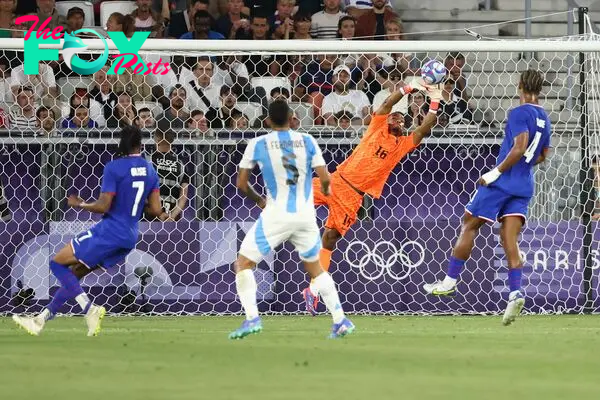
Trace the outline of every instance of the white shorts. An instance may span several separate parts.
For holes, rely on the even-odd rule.
[[[240,247],[240,254],[256,263],[258,263],[269,253],[285,241],[290,241],[298,252],[301,260],[311,262],[318,260],[321,247],[321,239],[319,229],[317,225],[315,217],[309,218],[295,217],[294,219],[284,218],[278,213],[267,213],[263,212],[259,218],[247,233]]]

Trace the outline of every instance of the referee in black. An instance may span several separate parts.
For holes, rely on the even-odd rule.
[[[184,165],[179,159],[177,155],[172,149],[172,144],[176,136],[175,132],[163,124],[159,124],[159,128],[155,130],[154,138],[156,146],[156,151],[148,157],[157,171],[160,181],[160,195],[163,208],[163,214],[158,218],[162,221],[176,221],[181,218],[183,211],[187,204],[188,192],[189,178],[185,172]],[[149,220],[153,218],[145,216]]]

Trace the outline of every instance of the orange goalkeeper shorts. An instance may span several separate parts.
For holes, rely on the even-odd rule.
[[[346,182],[341,177],[339,173],[335,172],[331,175],[331,192],[330,196],[325,196],[322,191],[320,181],[317,177],[313,179],[313,188],[315,205],[323,205],[328,207],[329,213],[328,218],[325,224],[326,228],[337,230],[343,237],[356,220],[357,215],[363,201],[363,196],[356,191]]]

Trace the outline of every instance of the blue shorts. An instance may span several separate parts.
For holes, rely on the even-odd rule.
[[[126,248],[122,247],[123,241],[113,236],[109,236],[100,232],[93,228],[76,236],[71,242],[75,258],[92,270],[98,266],[106,268],[110,268],[125,260],[126,256],[131,252],[132,248]]]
[[[466,205],[466,210],[472,215],[493,223],[496,219],[498,221],[507,216],[519,216],[523,218],[523,223],[525,223],[528,211],[528,207],[531,197],[520,197],[509,194],[497,188],[492,187],[480,186],[476,191],[470,202]]]

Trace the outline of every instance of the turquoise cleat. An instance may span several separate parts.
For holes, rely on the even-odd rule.
[[[329,336],[330,339],[340,338],[350,334],[354,332],[355,326],[349,319],[345,318],[341,323],[337,324],[333,324],[331,333]]]
[[[252,334],[256,334],[262,331],[263,327],[262,326],[262,322],[259,316],[251,320],[246,320],[242,323],[241,327],[234,331],[229,334],[229,339],[242,339],[247,336]]]

